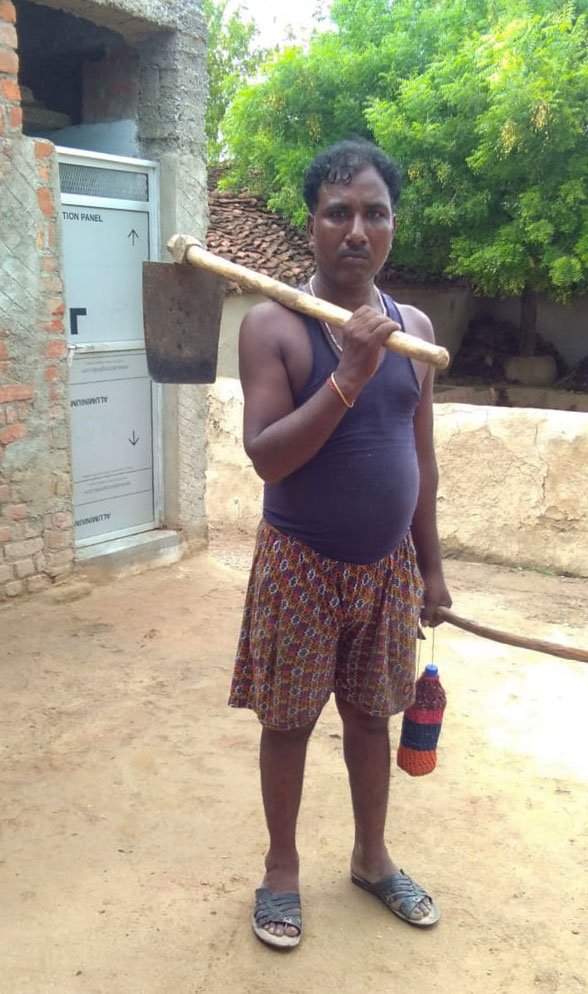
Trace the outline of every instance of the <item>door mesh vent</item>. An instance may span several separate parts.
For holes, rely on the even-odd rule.
[[[144,173],[104,168],[61,162],[59,165],[61,193],[66,194],[108,198],[133,201],[147,202],[149,198],[148,174]]]

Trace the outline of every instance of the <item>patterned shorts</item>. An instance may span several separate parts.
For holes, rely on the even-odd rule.
[[[314,723],[332,692],[370,716],[383,717],[402,711],[414,701],[415,643],[423,590],[410,534],[391,555],[371,564],[350,564],[324,558],[299,541],[284,534],[262,521],[259,527],[246,600],[229,705],[253,709],[263,725],[284,731]]]

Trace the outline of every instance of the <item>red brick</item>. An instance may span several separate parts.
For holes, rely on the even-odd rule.
[[[63,320],[59,319],[55,319],[50,322],[46,322],[43,324],[44,330],[51,334],[63,334],[65,331],[65,326]]]
[[[12,490],[10,486],[6,484],[2,484],[4,485],[0,485],[0,503],[4,503],[12,500],[13,498]]]
[[[19,62],[18,58],[15,52],[9,51],[0,51],[0,72],[16,76],[18,74]]]
[[[37,199],[41,210],[46,217],[51,218],[55,217],[55,205],[52,191],[49,188],[43,187],[37,190]]]
[[[0,91],[6,100],[20,102],[21,98],[20,88],[17,82],[12,80],[4,79],[0,81]]]
[[[0,403],[15,402],[13,401],[31,400],[33,393],[33,387],[30,385],[12,384],[0,387]]]
[[[42,272],[48,273],[53,273],[59,270],[58,263],[57,259],[53,256],[44,256],[41,261],[41,266]]]
[[[5,543],[10,542],[12,535],[10,527],[0,527],[0,545]]]
[[[11,128],[18,129],[22,128],[23,120],[23,114],[21,106],[11,106],[9,110],[9,120]]]
[[[4,508],[3,513],[5,517],[13,521],[22,520],[28,517],[28,509],[26,504],[12,504],[14,505],[9,505]]]
[[[57,297],[55,298],[51,298],[48,302],[48,306],[53,317],[65,314],[65,307],[64,302],[62,297]]]
[[[16,31],[13,23],[7,23],[0,19],[0,44],[12,49],[16,49],[18,42]]]
[[[61,359],[66,355],[67,351],[66,344],[60,340],[50,341],[45,350],[45,357],[49,359]]]
[[[20,423],[10,425],[0,430],[0,445],[8,445],[23,438],[27,430],[26,425]]]
[[[0,0],[0,20],[8,22],[12,24],[16,24],[16,10],[14,4],[9,0]]]
[[[51,142],[42,140],[35,141],[35,158],[38,160],[49,158],[55,151],[55,146]]]
[[[39,166],[38,171],[38,176],[39,180],[43,183],[48,183],[50,179],[51,175],[51,171],[50,167],[46,166]]]
[[[6,405],[5,410],[6,424],[11,424],[15,423],[18,419],[17,412],[16,408],[12,405]]]
[[[10,357],[9,356],[7,348],[3,342],[0,342],[0,360],[6,360]]]
[[[53,366],[49,366],[45,369],[44,376],[45,381],[49,382],[54,381],[60,378],[61,374],[59,367]]]

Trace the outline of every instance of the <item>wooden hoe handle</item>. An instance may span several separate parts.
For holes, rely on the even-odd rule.
[[[176,263],[184,263],[213,272],[247,289],[258,292],[277,301],[287,307],[324,321],[340,326],[346,323],[351,316],[351,312],[291,287],[272,278],[226,260],[202,248],[199,242],[190,236],[176,234],[168,241],[167,247]],[[444,369],[448,366],[450,358],[446,349],[397,330],[391,334],[385,343],[386,347],[398,353],[431,365],[439,369]]]
[[[588,662],[588,651],[566,646],[561,644],[538,640],[506,632],[478,624],[469,620],[460,617],[447,608],[439,607],[436,614],[444,621],[470,633],[501,643],[532,650],[546,654],[582,662]]]

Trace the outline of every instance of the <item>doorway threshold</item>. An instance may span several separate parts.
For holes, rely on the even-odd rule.
[[[147,570],[171,565],[181,559],[184,551],[184,542],[180,532],[171,530],[159,529],[78,549],[75,556],[77,570],[93,581],[110,580],[143,572]]]

